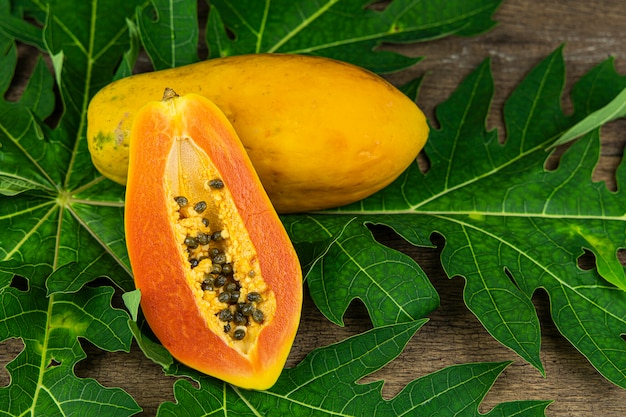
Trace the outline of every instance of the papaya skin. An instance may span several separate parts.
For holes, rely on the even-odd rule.
[[[141,309],[151,329],[166,349],[180,362],[197,370],[243,388],[263,390],[271,387],[281,373],[297,332],[302,302],[302,278],[300,265],[292,245],[234,129],[218,107],[202,96],[191,94],[148,103],[137,112],[131,135],[130,160],[125,209],[125,229],[127,246],[136,287],[141,291]],[[186,195],[191,200],[202,198],[209,204],[205,213],[231,233],[223,242],[234,257],[246,257],[256,272],[255,279],[261,277],[271,299],[262,325],[255,324],[253,338],[239,342],[215,328],[223,325],[212,311],[210,304],[202,301],[210,291],[204,291],[192,280],[207,263],[191,267],[182,244],[186,227],[177,213],[183,210],[175,199],[179,195]],[[215,178],[217,172],[225,187],[215,190],[206,186],[207,180]],[[235,271],[241,281],[253,274]],[[210,201],[211,193],[218,193],[220,197]]]
[[[117,81],[103,88],[91,101],[88,112],[88,142],[94,165],[106,176],[121,184],[126,182],[129,133],[137,110],[148,101],[159,95],[166,85],[182,95],[193,92],[207,97],[223,111],[236,130],[274,206],[279,213],[303,212],[341,206],[367,197],[392,182],[413,162],[427,140],[429,129],[425,116],[414,102],[382,78],[359,67],[326,58],[292,54],[253,54],[214,59],[177,68],[135,75]]]

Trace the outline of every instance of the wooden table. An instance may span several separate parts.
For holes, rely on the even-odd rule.
[[[463,280],[459,278],[448,279],[441,269],[437,250],[414,248],[382,228],[374,231],[380,240],[413,256],[428,274],[441,297],[441,307],[429,316],[430,322],[418,332],[399,359],[369,378],[386,380],[384,395],[390,398],[412,379],[450,365],[478,361],[515,361],[503,373],[484,401],[480,412],[485,412],[499,402],[528,399],[554,400],[547,410],[547,416],[611,416],[626,415],[626,391],[604,380],[582,356],[557,331],[549,316],[549,299],[545,293],[538,293],[534,298],[542,326],[542,358],[547,375],[544,379],[538,371],[491,338],[465,306],[462,297]],[[424,55],[428,58],[410,70],[387,77],[395,83],[401,83],[427,72],[418,102],[432,121],[435,106],[453,92],[459,82],[487,57],[491,57],[496,87],[489,127],[496,127],[504,134],[501,112],[504,101],[527,72],[562,43],[566,43],[565,56],[568,79],[567,90],[575,80],[610,55],[616,56],[619,73],[626,73],[626,5],[623,0],[506,0],[496,15],[497,27],[484,35],[472,38],[453,38],[394,48],[411,56]],[[173,400],[172,388],[173,378],[164,377],[160,368],[144,357],[135,344],[130,354],[102,352],[83,342],[89,357],[78,365],[76,374],[95,378],[106,386],[118,386],[128,391],[144,409],[143,416],[154,416],[160,402]],[[314,348],[326,345],[370,328],[365,308],[357,304],[348,309],[343,329],[330,324],[307,298],[305,303],[302,322],[288,365],[293,366]],[[608,125],[603,131],[604,148],[595,179],[605,179],[614,188],[613,171],[621,159],[626,139],[626,124],[623,120]],[[17,352],[21,343],[13,342],[2,347]],[[0,373],[0,383],[9,382],[6,373]],[[566,98],[563,104],[567,110],[569,104]]]

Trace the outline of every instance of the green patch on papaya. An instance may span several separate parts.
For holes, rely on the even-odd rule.
[[[105,145],[108,145],[112,143],[115,144],[115,138],[113,134],[107,134],[103,132],[98,132],[98,134],[94,137],[93,142],[93,146],[97,149],[101,150],[100,149],[104,148]]]

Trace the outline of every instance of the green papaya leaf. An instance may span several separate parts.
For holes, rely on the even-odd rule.
[[[41,60],[19,102],[0,101],[1,150],[0,187],[2,194],[14,197],[1,205],[0,223],[6,232],[0,244],[0,269],[27,277],[41,286],[51,273],[54,278],[48,282],[49,292],[74,291],[101,274],[110,276],[123,288],[131,288],[122,224],[123,188],[114,186],[97,173],[91,162],[84,139],[87,103],[98,88],[111,80],[117,60],[111,55],[123,53],[127,29],[126,18],[115,5],[108,4],[96,6],[85,2],[75,7],[67,2],[51,2],[39,5],[43,11],[49,12],[43,32],[51,54],[62,54],[63,62],[55,64],[65,111],[58,126],[53,129],[41,122],[53,111],[55,100],[53,89],[54,81]],[[14,51],[3,57],[3,68],[15,69],[16,58]],[[133,15],[135,5],[126,1],[127,16]],[[99,16],[92,20],[75,17],[80,16]],[[93,29],[98,28],[97,40]]]
[[[602,108],[590,114],[585,118],[567,130],[552,146],[557,146],[569,142],[600,127],[606,123],[621,118],[626,117],[626,87],[612,101]]]
[[[180,66],[198,61],[198,44],[199,32],[198,23],[197,0],[151,0],[150,6],[137,11],[137,18],[140,35],[144,47],[151,59],[155,69],[162,69]]]
[[[136,322],[138,318],[140,303],[141,296],[141,292],[138,288],[134,290],[125,292],[122,296],[124,303],[128,310],[130,314],[132,320]]]
[[[408,0],[393,0],[382,11],[369,7],[371,1],[355,0],[315,2],[304,0],[257,1],[253,0],[218,0],[211,2],[211,10],[206,31],[211,57],[267,52],[311,54],[325,56],[353,63],[380,73],[397,71],[417,63],[422,58],[412,58],[388,51],[374,50],[383,43],[407,43],[424,41],[451,35],[469,36],[481,33],[493,27],[492,16],[502,0],[477,1],[459,0],[443,2],[435,5],[424,2],[415,2]]]
[[[136,341],[140,348],[147,358],[151,359],[155,363],[162,366],[167,372],[173,364],[173,358],[169,352],[157,341],[155,336],[150,330],[148,324],[140,313],[140,307],[141,291],[137,288],[136,290],[125,292],[122,296],[125,305],[129,311],[131,316],[131,320],[129,320],[129,325]]]
[[[359,299],[366,305],[374,326],[415,320],[424,317],[439,306],[438,294],[420,267],[406,255],[377,243],[369,230],[363,228],[363,224],[356,221],[350,221],[343,225],[339,217],[339,224],[324,221],[322,226],[312,218],[307,218],[304,223],[305,230],[294,231],[299,225],[291,224],[292,234],[328,234],[321,237],[322,250],[310,252],[320,254],[311,260],[310,267],[305,275],[312,298],[322,313],[335,324],[343,325],[342,317],[351,302],[355,299]],[[303,251],[303,242],[296,245],[301,258],[308,266],[308,259]]]
[[[314,350],[295,368],[285,370],[274,387],[266,391],[251,391],[238,388],[213,379],[190,373],[199,383],[199,388],[194,387],[189,381],[180,380],[175,383],[174,390],[177,403],[163,403],[157,412],[157,417],[180,416],[230,415],[279,416],[293,415],[302,416],[363,416],[440,415],[479,416],[478,406],[501,372],[507,367],[509,363],[494,363],[472,364],[453,366],[415,380],[392,399],[386,401],[382,396],[382,381],[363,383],[359,380],[381,368],[399,355],[406,344],[426,320],[422,319],[405,323],[378,327],[359,335],[354,336],[336,344]],[[543,416],[549,401],[521,401],[510,403],[500,403],[487,416]]]
[[[484,130],[493,91],[493,83],[488,60],[479,66],[436,111],[440,129],[434,129],[425,149],[431,167],[424,175],[415,164],[389,187],[364,201],[316,215],[286,217],[285,222],[295,242],[328,239],[326,231],[361,225],[361,231],[369,223],[386,224],[416,246],[432,246],[429,237],[437,231],[447,239],[440,258],[448,276],[463,276],[466,281],[464,298],[468,307],[494,337],[543,372],[539,354],[541,329],[530,297],[541,287],[550,295],[553,320],[560,331],[610,381],[623,387],[626,374],[626,348],[622,336],[626,330],[626,280],[617,253],[626,246],[626,201],[621,188],[613,193],[602,183],[594,183],[591,178],[599,157],[599,134],[597,129],[582,137],[562,157],[557,169],[549,171],[545,168],[547,150],[561,134],[581,119],[614,99],[626,83],[626,78],[615,73],[611,59],[599,65],[582,78],[574,90],[575,117],[565,117],[560,106],[565,73],[561,47],[530,72],[510,97],[504,108],[507,137],[504,143],[498,143],[497,132]],[[581,270],[576,262],[586,249],[596,254],[597,269]],[[335,263],[335,272],[323,281],[348,286],[351,281]],[[624,184],[626,170],[623,162],[616,173],[618,185]],[[364,247],[347,250],[346,257],[357,260]],[[335,315],[341,315],[346,307],[333,306]],[[368,269],[368,263],[361,262],[361,269]]]
[[[35,16],[44,24],[40,35],[54,66],[54,75],[50,74],[41,55],[25,89],[17,101],[0,100],[0,226],[3,230],[0,242],[0,266],[2,309],[0,313],[0,342],[9,338],[22,338],[25,350],[7,366],[12,382],[0,391],[0,413],[13,416],[24,415],[132,415],[139,411],[136,401],[119,388],[105,388],[93,379],[76,377],[73,367],[86,356],[79,343],[79,337],[109,351],[129,351],[132,337],[127,314],[111,306],[112,287],[85,287],[85,283],[107,275],[122,289],[132,288],[123,234],[123,188],[112,184],[96,172],[90,159],[85,140],[86,110],[90,97],[112,78],[121,54],[128,46],[126,18],[134,14],[135,4],[51,1],[45,3],[23,1],[29,16]],[[5,93],[14,74],[17,62],[15,39],[0,31],[0,42],[5,46],[0,65],[4,77],[1,85]],[[23,292],[11,285],[16,276],[24,277],[29,289]],[[63,105],[49,124],[43,122],[52,116],[56,106],[55,83]]]
[[[160,344],[150,329],[146,321],[142,317],[135,321],[131,321],[129,324],[134,337],[138,345],[146,357],[155,363],[161,366],[165,371],[169,371],[172,366],[174,366],[174,359],[167,349]]]
[[[41,28],[25,20],[26,16],[23,9],[18,7],[13,7],[10,0],[0,0],[0,13],[3,17],[0,21],[0,31],[3,32],[7,39],[12,38],[19,39],[21,42],[35,46],[41,51],[45,51],[45,46],[43,41]]]
[[[452,35],[471,36],[487,31],[495,25],[492,17],[502,0],[442,2],[434,7],[426,3],[403,0],[394,0],[381,11],[367,6],[372,2],[360,0],[331,0],[321,4],[304,0],[259,1],[255,0],[222,1],[211,1],[206,31],[206,40],[211,58],[250,53],[296,53],[322,55],[354,63],[380,73],[397,71],[419,62],[423,58],[412,58],[392,52],[374,49],[384,43],[406,43],[424,41]],[[198,60],[196,49],[198,37],[196,0],[166,1],[151,1],[153,6],[137,11],[142,42],[155,68],[160,69],[192,63]]]
[[[73,373],[73,368],[85,355],[78,338],[84,338],[100,348],[112,351],[129,351],[132,336],[127,324],[128,316],[125,312],[111,308],[112,287],[90,288],[86,287],[76,294],[57,294],[47,298],[43,288],[32,285],[26,292],[12,287],[6,288],[0,293],[0,300],[4,310],[0,320],[0,342],[12,337],[21,337],[24,343],[24,350],[6,366],[11,376],[11,383],[6,387],[0,388],[0,414],[13,416],[26,415],[108,415],[130,416],[140,410],[135,401],[120,388],[105,388],[93,379],[76,377]]]

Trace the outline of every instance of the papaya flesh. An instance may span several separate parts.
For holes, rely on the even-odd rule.
[[[130,160],[125,205],[125,230],[127,247],[136,287],[141,291],[141,309],[151,329],[166,349],[183,364],[232,384],[249,389],[266,389],[274,384],[283,368],[298,328],[302,299],[302,274],[295,251],[234,129],[218,107],[202,96],[191,94],[179,97],[168,90],[163,100],[148,103],[137,112],[131,133]]]
[[[178,68],[139,74],[122,79],[110,84],[97,93],[89,105],[87,136],[93,163],[106,176],[122,184],[126,183],[131,126],[137,110],[148,101],[159,96],[165,84],[181,94],[196,93],[207,97],[223,111],[237,132],[276,210],[280,213],[300,212],[341,206],[365,198],[392,182],[413,162],[427,140],[429,130],[426,118],[416,104],[384,79],[359,67],[327,58],[290,54],[253,54],[214,59]]]

